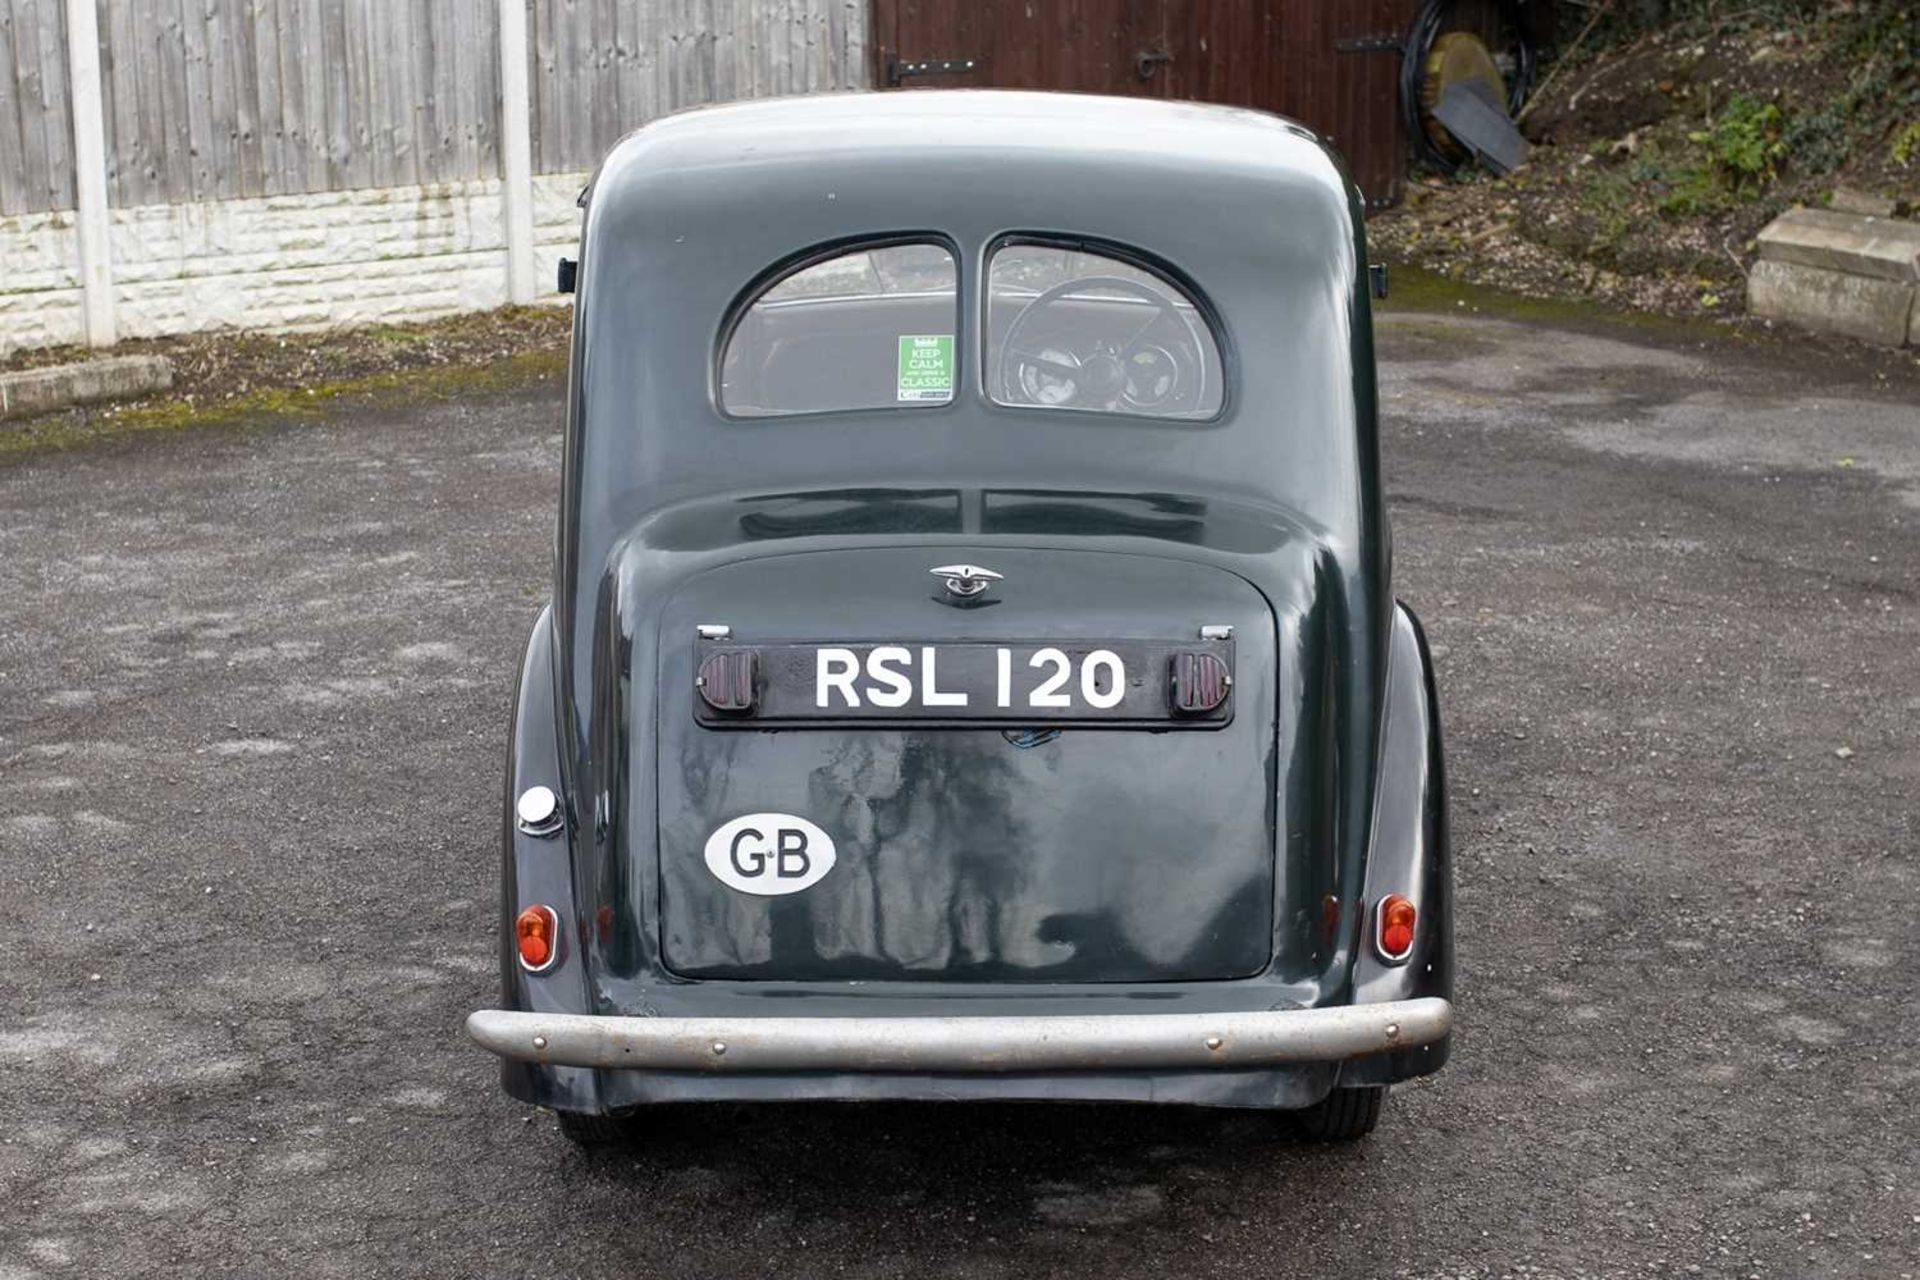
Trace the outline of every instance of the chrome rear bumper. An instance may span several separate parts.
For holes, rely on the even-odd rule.
[[[494,1010],[478,1010],[467,1017],[467,1032],[480,1046],[503,1057],[544,1065],[618,1069],[739,1073],[808,1071],[993,1073],[1090,1070],[1246,1068],[1338,1061],[1427,1045],[1447,1035],[1452,1023],[1451,1005],[1442,998],[1424,998],[1378,1004],[1239,1013],[994,1016],[670,1018],[578,1015]]]

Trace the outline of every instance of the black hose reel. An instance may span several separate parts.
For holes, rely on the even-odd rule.
[[[1503,75],[1486,43],[1472,31],[1447,29],[1460,0],[1423,0],[1402,48],[1399,94],[1404,128],[1421,162],[1450,177],[1457,173],[1469,155],[1430,114],[1440,94],[1455,80],[1475,80],[1504,96],[1508,115],[1516,118],[1531,93],[1537,75],[1537,43],[1533,28],[1542,6],[1527,0],[1498,0],[1498,11],[1511,64],[1510,74]]]

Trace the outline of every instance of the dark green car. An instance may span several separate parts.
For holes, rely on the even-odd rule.
[[[1262,113],[1164,102],[1012,93],[930,92],[772,101],[692,112],[638,130],[606,158],[585,199],[554,593],[524,658],[508,771],[502,1005],[470,1016],[470,1035],[502,1059],[509,1094],[555,1111],[575,1139],[608,1138],[647,1103],[763,1099],[1101,1099],[1292,1110],[1316,1136],[1356,1137],[1374,1126],[1388,1085],[1441,1067],[1451,1026],[1451,877],[1441,744],[1430,663],[1418,623],[1393,597],[1379,467],[1368,276],[1358,195],[1326,148],[1301,127]]]

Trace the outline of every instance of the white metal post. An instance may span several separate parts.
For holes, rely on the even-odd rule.
[[[527,62],[528,45],[526,0],[500,0],[501,116],[501,140],[505,230],[509,300],[517,304],[531,303],[535,297],[534,234],[533,228],[529,86]]]
[[[111,347],[117,339],[110,249],[106,162],[96,0],[65,0],[76,189],[76,217],[86,339],[92,347]]]

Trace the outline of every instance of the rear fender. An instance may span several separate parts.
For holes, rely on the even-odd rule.
[[[571,1013],[590,1013],[585,961],[587,928],[574,887],[572,848],[579,820],[563,777],[557,734],[551,607],[542,611],[533,628],[522,664],[514,703],[503,806],[500,947],[502,1007],[514,1010]],[[518,1099],[560,1109],[591,1111],[600,1109],[594,1073],[584,1068],[550,1067],[503,1059],[502,1074],[504,1090]],[[523,908],[536,903],[552,905],[560,919],[560,957],[544,974],[529,974],[519,962],[514,936],[514,919]],[[515,797],[536,784],[549,787],[560,797],[564,822],[557,833],[540,837],[520,830],[515,819]]]
[[[1396,603],[1389,656],[1385,722],[1380,753],[1373,829],[1359,914],[1353,978],[1353,1003],[1372,1003],[1430,996],[1451,999],[1453,971],[1453,885],[1443,743],[1430,651],[1416,616],[1403,605]],[[1438,1070],[1449,1054],[1448,1038],[1425,1047],[1353,1063],[1342,1075],[1342,1084],[1386,1083]],[[1416,904],[1418,915],[1412,956],[1396,966],[1381,959],[1374,945],[1378,902],[1389,893],[1404,894]]]

